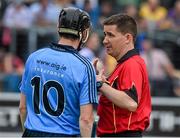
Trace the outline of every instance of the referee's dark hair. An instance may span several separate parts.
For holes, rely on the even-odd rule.
[[[117,25],[117,30],[123,34],[130,33],[133,37],[133,42],[135,43],[137,32],[137,25],[135,20],[131,17],[125,14],[116,14],[111,16],[106,19],[105,20],[103,23],[103,25]]]

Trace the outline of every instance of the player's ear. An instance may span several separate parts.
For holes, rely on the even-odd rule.
[[[89,36],[90,31],[89,27],[88,29],[85,29],[82,34],[82,41],[84,44],[87,40]]]

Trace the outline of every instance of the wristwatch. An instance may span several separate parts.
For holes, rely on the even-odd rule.
[[[102,86],[104,82],[102,81],[98,81],[97,80],[96,85],[98,91]]]

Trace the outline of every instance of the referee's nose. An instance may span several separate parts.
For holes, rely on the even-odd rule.
[[[107,36],[104,36],[103,43],[105,47],[108,43],[108,40]]]

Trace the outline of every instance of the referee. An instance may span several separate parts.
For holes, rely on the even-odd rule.
[[[136,22],[130,16],[123,14],[117,14],[107,18],[104,22],[104,38],[103,42],[106,49],[106,52],[112,56],[116,59],[118,64],[110,76],[106,79],[102,70],[97,76],[98,86],[101,93],[97,112],[99,116],[99,121],[97,127],[97,135],[100,137],[142,137],[142,134],[148,126],[150,121],[151,105],[151,101],[150,90],[146,66],[143,60],[139,55],[138,51],[134,48],[134,44],[137,32]],[[109,84],[106,83],[108,80]]]

